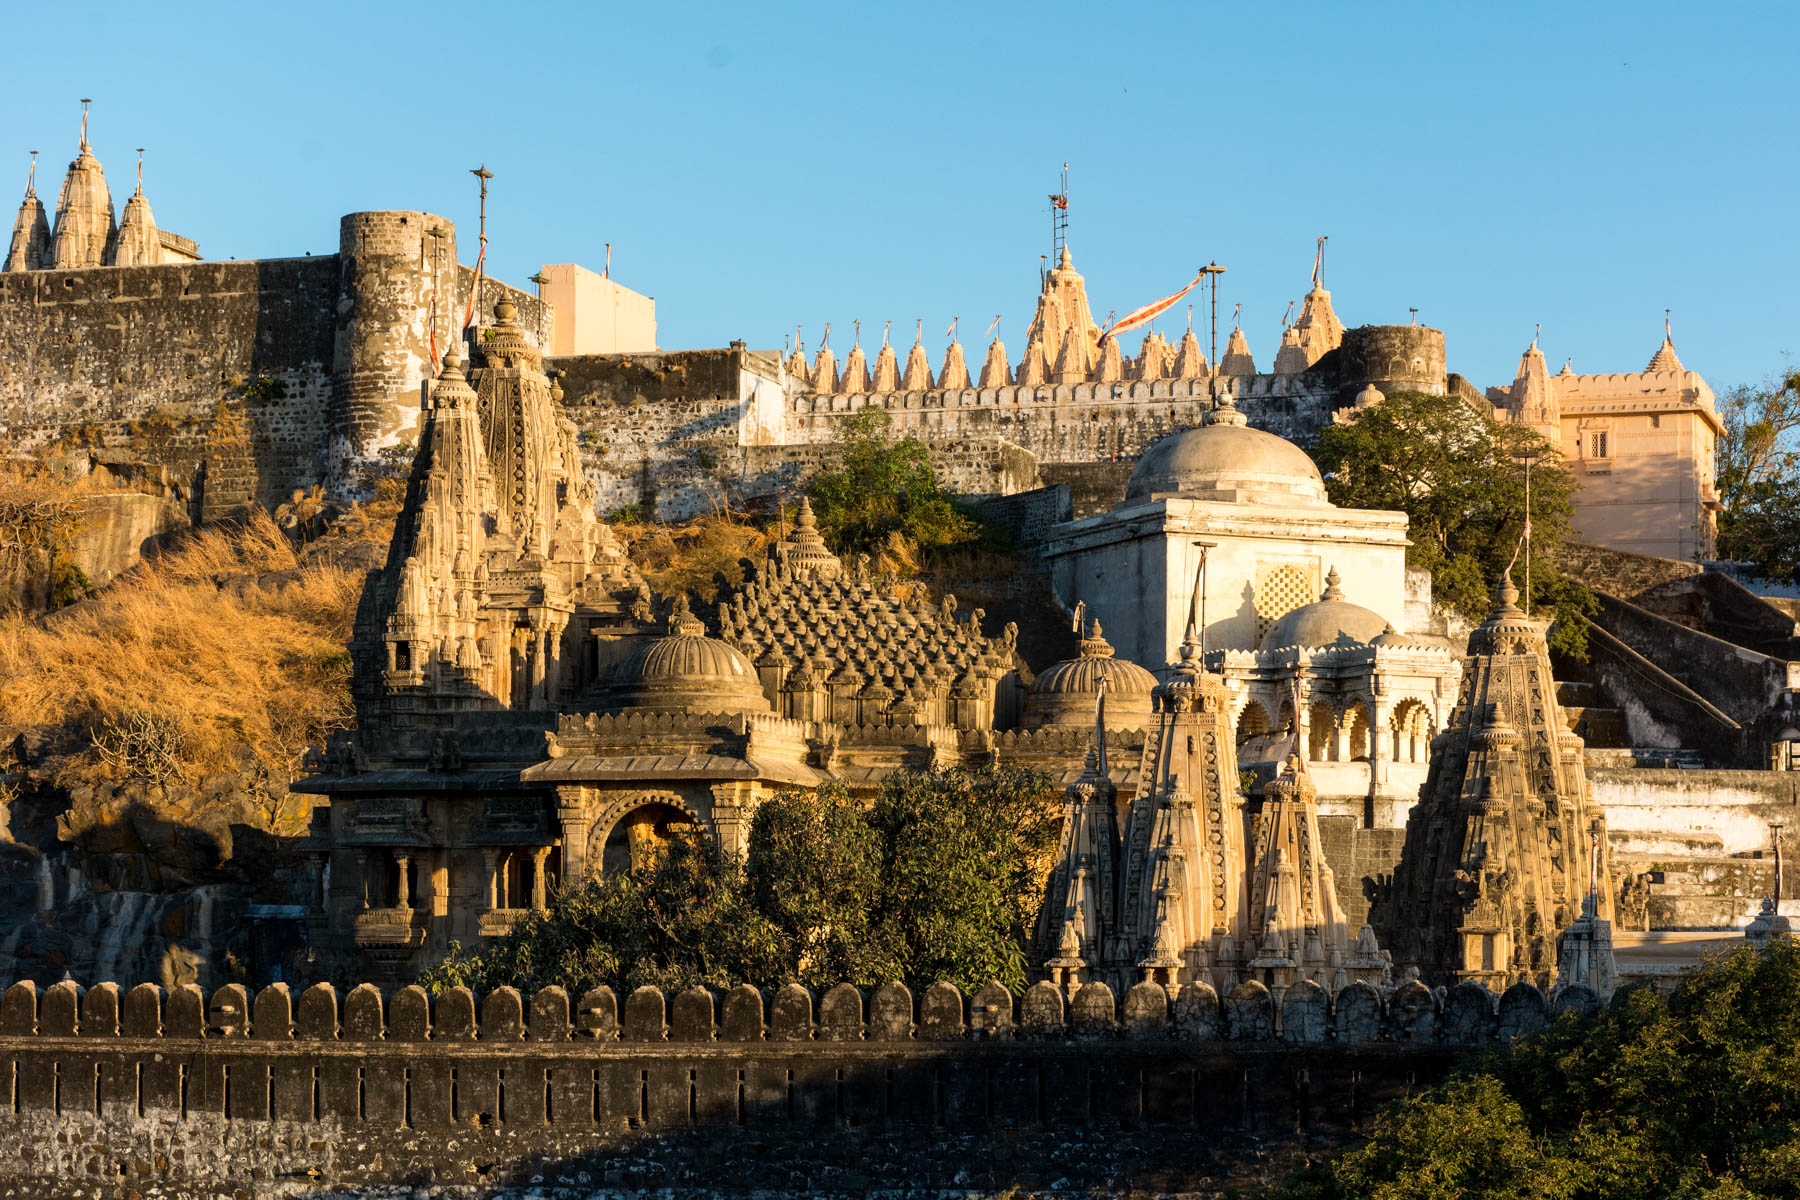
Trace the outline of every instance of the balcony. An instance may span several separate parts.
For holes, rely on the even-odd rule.
[[[409,907],[367,908],[355,914],[353,925],[355,941],[359,947],[366,949],[417,949],[423,942],[425,934],[424,925],[426,912]]]

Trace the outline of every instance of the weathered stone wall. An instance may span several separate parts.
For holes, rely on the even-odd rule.
[[[1628,600],[1651,587],[1700,574],[1703,568],[1698,564],[1572,541],[1561,544],[1556,555],[1556,566],[1567,575],[1590,587]]]
[[[11,273],[0,276],[0,432],[12,446],[25,450],[58,441],[125,452],[163,467],[185,483],[199,476],[218,405],[261,380],[246,399],[246,450],[264,484],[251,489],[266,498],[316,480],[322,472],[331,394],[338,265],[335,256],[316,258]]]
[[[216,515],[252,500],[267,504],[340,473],[358,456],[414,437],[420,382],[429,371],[432,274],[428,227],[444,228],[438,303],[440,352],[458,327],[473,272],[455,265],[454,224],[422,212],[351,213],[342,220],[342,253],[300,258],[21,272],[0,274],[0,438],[15,449],[75,448],[116,463],[136,462],[167,471],[171,485],[200,498],[199,510]],[[535,297],[488,279],[480,297],[488,312],[503,292],[514,298],[529,329],[547,328],[548,313]]]
[[[1332,997],[1312,983],[1291,987],[1278,1005],[1261,983],[1243,984],[1221,1003],[1206,987],[1188,987],[1173,1006],[1157,984],[1135,986],[1119,1005],[1102,985],[1083,989],[1070,1007],[1045,983],[1017,1003],[995,984],[968,999],[944,983],[916,998],[896,983],[866,995],[845,985],[817,997],[792,985],[765,1001],[755,989],[634,992],[622,1005],[603,987],[573,1004],[559,988],[527,998],[503,988],[480,1000],[457,988],[432,1001],[416,986],[388,996],[365,984],[340,999],[327,984],[295,997],[279,983],[254,996],[232,984],[206,999],[197,988],[80,988],[66,981],[45,991],[15,983],[0,1001],[0,1058],[11,1095],[0,1106],[0,1195],[190,1195],[229,1185],[263,1196],[378,1184],[728,1186],[807,1194],[888,1187],[997,1189],[1026,1180],[1067,1189],[1190,1191],[1234,1133],[1314,1145],[1362,1127],[1379,1105],[1443,1074],[1457,1054],[1526,1034],[1560,1011],[1594,1011],[1599,1001],[1583,987],[1546,997],[1524,984],[1499,997],[1469,984],[1441,999],[1416,982],[1385,994],[1359,983]]]

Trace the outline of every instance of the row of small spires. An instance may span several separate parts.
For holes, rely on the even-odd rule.
[[[1001,339],[993,338],[978,375],[972,376],[959,341],[951,340],[937,372],[933,372],[920,332],[902,367],[892,345],[885,338],[872,369],[859,343],[854,345],[840,368],[828,344],[821,346],[808,365],[802,345],[796,342],[785,360],[785,373],[817,392],[835,394],[1041,385],[1058,383],[1207,378],[1213,371],[1191,328],[1175,345],[1154,330],[1146,334],[1135,357],[1126,358],[1115,337],[1105,337],[1091,366],[1092,349],[1078,344],[1079,332],[1071,328],[1053,361],[1043,344],[1033,340],[1015,371]],[[1241,329],[1233,328],[1220,363],[1220,375],[1253,375],[1258,373]]]

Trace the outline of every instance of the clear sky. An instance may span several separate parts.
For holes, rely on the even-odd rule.
[[[1225,265],[1221,316],[1237,303],[1258,365],[1271,365],[1285,305],[1305,292],[1316,235],[1329,234],[1325,278],[1345,324],[1407,322],[1409,306],[1447,333],[1451,366],[1481,386],[1509,381],[1537,322],[1553,369],[1571,355],[1578,372],[1641,370],[1658,343],[1667,306],[1681,357],[1719,389],[1760,378],[1799,350],[1795,46],[1800,43],[1800,4],[1777,4],[936,4],[352,4],[84,4],[82,28],[50,33],[61,19],[41,5],[31,20],[45,35],[9,58],[2,155],[22,185],[28,149],[40,148],[50,198],[76,143],[80,96],[94,97],[93,142],[123,207],[136,146],[148,147],[146,190],[161,226],[197,240],[209,258],[333,252],[340,214],[359,209],[422,208],[453,219],[472,260],[476,164],[492,169],[490,271],[519,284],[543,262],[600,265],[611,241],[615,279],[657,298],[662,346],[777,345],[800,322],[810,353],[827,319],[840,357],[857,318],[871,347],[888,319],[903,350],[921,317],[935,361],[952,315],[972,358],[994,314],[1016,362],[1050,232],[1046,201],[1064,161],[1071,163],[1071,246],[1099,318],[1172,292],[1209,258]],[[1159,327],[1176,337],[1186,318],[1179,307]]]

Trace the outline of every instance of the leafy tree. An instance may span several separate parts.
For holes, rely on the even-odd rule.
[[[1632,989],[1595,1020],[1564,1018],[1540,1035],[1516,1044],[1510,1055],[1489,1057],[1439,1087],[1395,1104],[1378,1120],[1370,1140],[1289,1185],[1288,1196],[1385,1200],[1544,1198],[1800,1197],[1800,944],[1785,939],[1760,950],[1745,948],[1691,971],[1667,1001],[1650,989]]]
[[[768,921],[749,905],[741,867],[706,838],[677,838],[649,864],[610,876],[591,876],[576,887],[560,891],[547,912],[525,914],[506,936],[472,952],[454,944],[447,958],[421,975],[420,982],[434,990],[461,985],[482,992],[507,984],[528,992],[558,984],[576,994],[600,982],[627,990],[648,984],[676,991],[696,984],[724,988],[749,979],[784,977],[780,940]]]
[[[1329,426],[1319,434],[1314,453],[1334,503],[1357,508],[1400,510],[1409,516],[1407,564],[1431,570],[1435,597],[1476,621],[1491,609],[1493,582],[1515,554],[1526,519],[1525,460],[1531,460],[1530,515],[1532,533],[1529,601],[1535,610],[1553,609],[1557,623],[1551,637],[1554,648],[1585,658],[1587,616],[1597,610],[1592,594],[1555,567],[1556,550],[1570,536],[1575,482],[1553,445],[1530,427],[1501,422],[1456,397],[1397,392],[1379,404],[1358,411],[1348,423]],[[1515,583],[1525,586],[1524,565],[1514,568]]]
[[[1060,806],[1046,776],[1017,768],[893,773],[868,807],[841,785],[782,792],[760,806],[750,832],[747,859],[741,864],[702,836],[675,840],[652,863],[609,876],[591,877],[557,895],[546,913],[526,915],[507,936],[474,952],[458,947],[420,980],[432,988],[465,985],[481,991],[505,984],[529,990],[557,983],[575,994],[599,982],[626,989],[649,984],[669,989],[796,980],[818,988],[846,980],[867,988],[896,977],[919,987],[943,978],[971,990],[996,977],[1018,992],[1026,982],[1025,942],[1059,829]]]
[[[1720,414],[1725,430],[1717,445],[1717,487],[1723,508],[1718,523],[1718,551],[1721,556],[1748,562],[1765,578],[1800,580],[1800,508],[1794,501],[1800,494],[1800,370],[1791,370],[1756,387],[1740,386],[1720,396]]]
[[[837,442],[839,466],[815,476],[808,487],[822,535],[837,553],[878,552],[893,534],[924,548],[974,541],[983,535],[981,523],[959,508],[937,479],[925,445],[912,437],[894,438],[888,413],[882,408],[865,407],[843,424]]]

